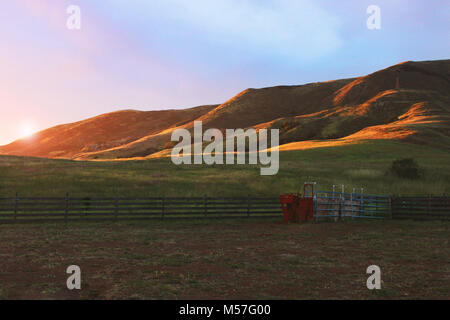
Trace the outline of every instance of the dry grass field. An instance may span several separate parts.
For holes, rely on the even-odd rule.
[[[125,223],[98,223],[27,225],[0,225],[0,299],[431,299],[447,299],[450,288],[449,224],[437,221],[433,222],[402,221],[325,223],[298,225],[280,223],[281,218],[272,220],[208,220]],[[66,268],[73,264],[79,265],[82,273],[82,290],[70,292],[66,287]],[[373,264],[380,266],[382,273],[382,290],[372,292],[366,288],[366,268]]]

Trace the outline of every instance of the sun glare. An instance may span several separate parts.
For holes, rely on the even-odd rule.
[[[35,131],[34,127],[32,124],[28,123],[22,123],[19,129],[19,133],[21,138],[27,138],[33,135]]]

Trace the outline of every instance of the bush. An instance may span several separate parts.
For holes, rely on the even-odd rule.
[[[401,178],[410,179],[416,179],[420,178],[421,174],[421,170],[419,166],[415,160],[411,158],[404,158],[406,159],[402,159],[393,161],[389,171],[390,173],[391,174]]]

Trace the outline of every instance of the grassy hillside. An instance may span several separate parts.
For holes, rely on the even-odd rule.
[[[78,122],[58,126],[41,131],[31,137],[16,141],[6,146],[0,147],[0,153],[18,155],[32,156],[54,158],[75,158],[80,154],[99,151],[121,146],[149,135],[154,134],[171,127],[181,125],[196,119],[216,106],[212,105],[180,110],[144,111],[127,110],[109,113]],[[152,150],[147,150],[147,155]]]
[[[343,139],[357,141],[369,139],[405,140],[415,143],[446,146],[450,140],[450,96],[450,60],[438,61],[404,62],[356,79],[347,79],[296,86],[283,86],[246,90],[201,116],[198,120],[202,120],[204,128],[273,128],[280,129],[280,144],[285,143],[314,140]],[[103,159],[128,158],[134,154],[142,154],[150,150],[161,149],[166,146],[173,128],[138,140],[117,148],[80,155],[80,159]],[[188,122],[182,128],[192,129],[192,122]],[[311,148],[315,142],[310,142]]]
[[[330,189],[333,184],[345,184],[347,192],[355,188],[364,187],[366,193],[390,194],[450,194],[450,152],[423,145],[412,144],[381,140],[374,140],[363,143],[313,149],[280,152],[280,170],[276,176],[260,176],[259,166],[253,165],[201,165],[175,166],[169,158],[153,159],[137,161],[92,162],[0,156],[0,196],[12,196],[16,191],[23,195],[36,196],[62,196],[67,192],[75,196],[150,196],[155,195],[180,196],[208,195],[212,196],[253,195],[277,195],[281,193],[297,191],[304,181],[316,181],[321,189]],[[406,180],[384,174],[392,161],[403,157],[412,157],[424,168],[425,176],[419,180]]]
[[[280,86],[258,89],[247,89],[220,105],[199,107],[190,109],[147,112],[127,111],[108,114],[73,124],[59,126],[36,134],[32,139],[24,139],[0,148],[0,152],[4,154],[85,160],[106,159],[128,159],[151,156],[174,145],[170,141],[172,131],[180,127],[192,130],[194,120],[201,120],[204,128],[232,129],[253,127],[257,129],[267,128],[280,130],[280,143],[308,142],[289,146],[292,151],[295,145],[304,150],[306,145],[312,148],[332,139],[340,139],[354,143],[369,139],[396,140],[447,148],[450,144],[450,60],[404,62],[356,79],[347,79],[293,86]]]

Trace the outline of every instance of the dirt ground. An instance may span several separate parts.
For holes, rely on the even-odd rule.
[[[450,290],[450,263],[449,246],[450,226],[449,222],[386,221],[322,223],[301,225],[283,224],[276,220],[249,220],[211,220],[116,223],[91,223],[24,225],[0,225],[0,299],[448,299]],[[71,264],[81,267],[82,289],[70,291],[66,286],[66,268]],[[377,265],[381,268],[382,290],[368,290],[366,285],[368,265]]]

